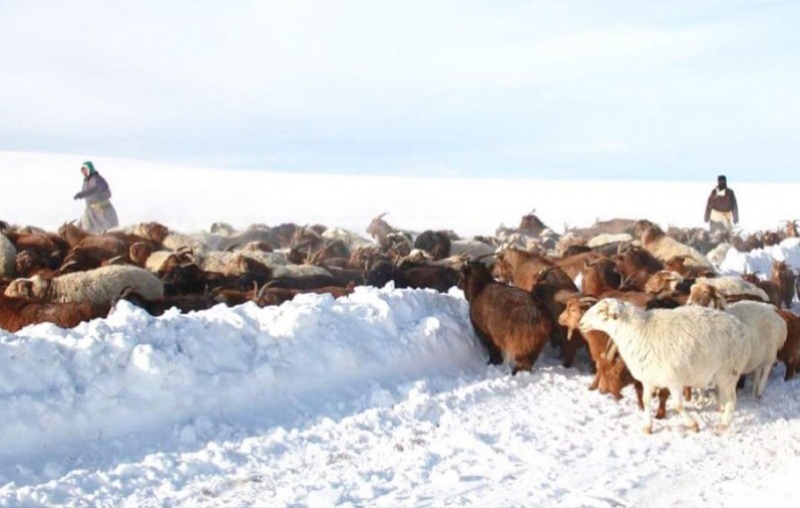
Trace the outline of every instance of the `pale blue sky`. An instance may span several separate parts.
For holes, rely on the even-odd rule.
[[[551,1],[304,1],[141,0],[136,2],[0,0],[0,150],[76,153],[79,160],[98,155],[247,168],[317,172],[601,178],[682,179],[714,180],[717,173],[726,172],[733,187],[735,180],[800,180],[800,1]]]

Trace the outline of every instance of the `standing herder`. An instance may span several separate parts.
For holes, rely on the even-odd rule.
[[[81,169],[84,179],[81,191],[74,195],[74,199],[85,199],[87,207],[81,218],[81,227],[88,232],[96,234],[104,232],[109,229],[119,225],[116,211],[110,201],[111,192],[107,182],[96,170],[92,162],[88,161],[83,163]]]
[[[710,233],[713,234],[718,231],[729,236],[734,224],[738,224],[738,207],[735,195],[733,190],[727,187],[727,181],[725,175],[719,175],[717,179],[718,185],[712,190],[706,205],[704,222],[709,222],[710,229]]]

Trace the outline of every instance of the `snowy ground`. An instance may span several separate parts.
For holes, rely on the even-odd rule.
[[[619,403],[586,389],[591,379],[584,358],[577,369],[562,369],[549,348],[531,372],[510,377],[508,367],[489,367],[472,331],[462,293],[363,288],[343,299],[308,294],[278,307],[260,309],[251,304],[184,315],[169,313],[156,319],[123,301],[110,316],[66,331],[45,323],[0,338],[0,506],[277,506],[287,505],[464,506],[797,506],[800,501],[794,482],[800,472],[800,379],[784,383],[782,365],[775,369],[762,401],[756,402],[748,390],[741,393],[732,429],[719,433],[712,399],[689,406],[701,416],[701,433],[686,433],[677,417],[658,422],[653,436],[643,436],[631,388]],[[730,254],[725,261],[726,271],[761,266],[773,257],[800,261],[800,246],[788,241],[781,246],[744,255]],[[36,224],[52,210],[35,213],[22,192],[2,203],[30,221],[6,214],[7,220]],[[236,220],[197,188],[201,219],[186,219],[186,223]],[[334,213],[368,220],[356,198]],[[151,217],[170,225],[186,211],[176,207]],[[135,176],[127,180],[106,170],[113,187],[135,186]],[[501,220],[513,223],[535,203],[527,202],[517,216],[492,218],[491,233]],[[463,207],[458,225],[488,212]],[[162,167],[158,179],[175,183],[178,169]],[[151,213],[128,204],[128,216],[144,217]],[[229,173],[204,170],[222,182],[231,183]],[[278,223],[255,214],[241,221]],[[78,162],[66,170],[76,180]]]

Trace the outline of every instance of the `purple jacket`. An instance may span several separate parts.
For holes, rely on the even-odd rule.
[[[105,180],[98,172],[94,172],[84,179],[82,190],[75,197],[81,199],[86,199],[87,204],[91,205],[92,204],[108,200],[111,198],[111,192],[107,182]]]

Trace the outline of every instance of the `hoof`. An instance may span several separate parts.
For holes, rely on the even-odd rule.
[[[696,423],[687,426],[687,429],[692,431],[696,433],[699,432],[699,425],[695,422]]]
[[[652,425],[648,425],[644,427],[643,426],[642,432],[643,430],[643,433],[648,435],[652,434]]]

